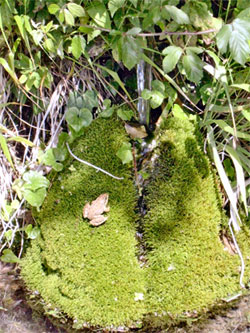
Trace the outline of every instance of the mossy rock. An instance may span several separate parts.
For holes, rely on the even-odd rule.
[[[118,120],[95,120],[76,144],[73,150],[77,156],[107,170],[115,175],[125,177],[122,181],[111,178],[76,161],[71,161],[54,183],[42,208],[36,219],[41,228],[41,237],[33,241],[22,262],[22,275],[29,289],[38,292],[51,309],[58,309],[74,320],[76,326],[97,326],[107,328],[122,326],[130,327],[139,325],[144,318],[149,318],[151,326],[164,325],[167,320],[167,314],[178,317],[185,313],[206,310],[219,299],[237,291],[239,287],[239,258],[226,252],[219,238],[222,215],[218,200],[218,195],[208,161],[200,148],[194,125],[188,121],[183,121],[173,118],[166,122],[161,131],[159,154],[150,183],[147,187],[147,202],[148,212],[143,222],[147,262],[143,268],[137,257],[138,245],[135,238],[137,224],[139,217],[135,212],[137,200],[130,169],[122,164],[115,154],[124,141],[128,140],[122,125]],[[96,228],[91,227],[89,223],[82,218],[82,210],[85,203],[93,200],[102,193],[109,193],[109,203],[111,208],[106,223]],[[250,250],[249,237],[243,230],[239,236],[245,258]],[[250,275],[248,264],[245,277]]]

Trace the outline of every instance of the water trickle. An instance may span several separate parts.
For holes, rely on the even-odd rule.
[[[148,100],[144,100],[141,96],[143,89],[147,89],[151,90],[152,74],[152,66],[148,64],[143,60],[141,60],[137,66],[137,80],[138,100],[138,105],[137,105],[139,117],[139,122],[144,125],[148,125],[149,123],[149,119],[150,105]]]

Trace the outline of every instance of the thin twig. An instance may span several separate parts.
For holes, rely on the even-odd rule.
[[[72,152],[69,147],[68,143],[66,141],[66,145],[69,152],[71,156],[81,163],[85,164],[97,170],[102,172],[115,179],[121,180],[125,178],[122,177],[117,177],[108,172],[103,169],[96,166],[86,161],[79,158],[75,155]]]

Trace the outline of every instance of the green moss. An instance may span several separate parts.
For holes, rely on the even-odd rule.
[[[128,140],[119,121],[97,120],[86,131],[85,135],[79,140],[75,147],[74,152],[77,156],[90,162],[118,176],[123,176],[124,180],[116,180],[76,161],[72,162],[73,167],[60,174],[49,193],[43,208],[37,218],[41,226],[42,238],[34,240],[22,263],[22,276],[31,290],[38,290],[44,300],[67,314],[71,318],[94,325],[128,325],[141,318],[144,311],[143,301],[135,301],[135,293],[145,293],[144,286],[143,272],[139,267],[136,257],[135,224],[137,220],[134,211],[136,200],[135,191],[128,167],[122,165],[121,161],[116,157],[116,153],[122,142]],[[82,218],[83,205],[88,201],[92,201],[103,192],[109,193],[110,210],[107,222],[98,228],[91,227],[87,221]]]
[[[239,268],[240,262],[238,256],[233,256],[226,252],[219,238],[222,215],[218,202],[213,176],[208,167],[208,161],[202,153],[195,135],[195,128],[190,122],[176,119],[169,119],[162,129],[160,155],[158,159],[154,177],[147,189],[148,193],[147,199],[148,213],[145,218],[145,239],[149,249],[147,274],[148,286],[148,294],[147,303],[149,312],[180,314],[189,311],[198,311],[206,309],[218,299],[235,292],[239,289]],[[245,243],[243,250],[247,258],[250,246],[246,233],[243,230],[240,236],[241,244]],[[248,266],[245,278],[249,278],[250,272]]]
[[[125,177],[122,181],[116,180],[78,162],[70,160],[65,171],[59,174],[50,191],[42,209],[36,219],[41,228],[41,237],[33,241],[22,262],[22,276],[31,290],[37,290],[50,308],[57,308],[79,323],[103,327],[138,324],[146,313],[151,325],[157,326],[166,323],[168,312],[173,317],[183,318],[183,313],[205,310],[214,304],[217,300],[239,290],[239,258],[225,251],[219,237],[221,224],[224,217],[220,208],[217,190],[214,185],[214,177],[209,166],[209,162],[202,152],[200,138],[197,139],[195,126],[190,122],[173,118],[167,121],[161,131],[159,154],[151,180],[146,188],[148,212],[144,220],[144,237],[147,248],[147,265],[142,269],[136,257],[137,245],[135,238],[137,217],[135,213],[136,195],[129,168],[123,165],[115,154],[127,137],[119,121],[102,119],[94,121],[74,147],[73,152],[79,157],[107,170],[115,175]],[[107,222],[98,228],[91,227],[87,221],[82,219],[82,210],[85,203],[105,192],[109,193],[110,210]],[[250,274],[248,254],[250,247],[249,231],[244,228],[238,236],[239,242],[246,260],[246,280]],[[136,293],[143,293],[145,300],[135,300]]]

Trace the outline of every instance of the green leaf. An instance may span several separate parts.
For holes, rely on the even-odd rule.
[[[187,55],[183,56],[182,61],[183,66],[186,73],[187,77],[189,80],[198,84],[201,79],[203,76],[203,63],[197,55],[189,51]]]
[[[84,102],[84,108],[86,108],[90,110],[91,110],[95,107],[98,107],[98,102],[96,93],[92,90],[89,90],[85,92],[83,96]]]
[[[247,84],[244,83],[240,84],[233,84],[229,87],[237,88],[241,90],[241,89],[246,91],[250,93],[250,84]]]
[[[87,11],[90,17],[93,19],[94,23],[101,27],[108,29],[111,29],[111,25],[110,18],[105,6],[102,2],[96,1],[92,1],[90,6]]]
[[[125,1],[126,0],[110,0],[108,3],[108,7],[111,14],[111,17],[113,17],[116,11],[124,5]]]
[[[163,69],[165,73],[168,73],[172,71],[175,67],[179,60],[181,56],[183,51],[182,50],[180,47],[173,46],[169,46],[163,50],[163,54],[167,54],[167,55],[163,60]]]
[[[69,26],[73,26],[75,24],[75,20],[73,15],[72,15],[68,9],[65,9],[63,10],[66,24],[71,25]]]
[[[86,108],[79,109],[76,107],[72,107],[68,109],[66,113],[66,120],[69,125],[77,132],[78,132],[84,127],[85,127],[89,126],[93,119],[92,113]]]
[[[14,141],[22,143],[23,145],[27,145],[31,147],[34,147],[35,146],[34,143],[25,138],[18,136],[14,136],[16,137],[12,137],[8,138],[7,142],[8,141]]]
[[[32,206],[39,208],[42,204],[46,196],[46,188],[38,188],[40,189],[33,190],[29,189],[25,189],[23,195],[26,201]]]
[[[48,6],[48,10],[50,14],[56,14],[60,9],[60,7],[56,4],[51,4]]]
[[[128,109],[126,109],[128,110],[124,109],[121,108],[117,110],[117,111],[118,118],[119,116],[122,120],[126,121],[130,121],[134,114],[132,110]]]
[[[165,7],[166,11],[170,14],[171,18],[177,23],[180,24],[190,24],[190,21],[188,15],[182,10],[174,6],[166,5]]]
[[[131,150],[131,144],[126,142],[126,143],[124,142],[117,152],[117,154],[116,155],[121,159],[123,164],[129,163],[133,160],[133,156]]]
[[[250,53],[250,48],[248,42],[248,41],[245,37],[240,31],[234,30],[231,34],[229,42],[230,48],[230,49],[233,59],[242,65],[244,65]]]
[[[15,169],[12,160],[8,147],[7,142],[5,138],[1,133],[0,136],[0,145],[5,156],[8,161],[13,169]]]
[[[154,90],[151,92],[151,96],[150,103],[151,107],[154,109],[160,106],[165,98],[165,94],[162,94],[162,92]]]
[[[124,36],[126,37],[121,37],[123,38],[122,45],[122,60],[124,65],[130,70],[137,64],[138,64],[141,58],[141,47],[137,41],[136,39],[131,36]]]
[[[135,8],[137,5],[138,0],[129,0],[134,6]]]
[[[24,228],[25,231],[27,235],[28,240],[29,239],[36,239],[40,234],[40,228],[37,226],[36,225],[33,229],[33,226],[30,224]]]
[[[174,117],[178,118],[182,120],[184,120],[188,119],[188,116],[187,115],[183,110],[178,104],[174,104],[172,111],[172,112],[174,116]]]
[[[73,3],[69,3],[68,2],[67,7],[71,14],[75,17],[82,17],[86,15],[84,9],[80,5]]]
[[[50,183],[47,179],[47,178],[40,174],[39,172],[31,170],[32,171],[25,172],[23,176],[23,177],[24,182],[25,180],[24,189],[28,189],[35,190],[41,188],[46,188],[48,187]]]
[[[43,153],[43,152],[40,153],[38,159],[39,159],[39,163],[41,163],[45,165],[52,166],[52,168],[56,171],[61,171],[63,169],[63,165],[62,164],[57,162],[55,157],[54,155],[53,148],[49,148],[51,149],[45,150],[47,151]]]
[[[158,80],[153,80],[152,83],[152,90],[156,90],[164,94],[165,92],[166,87],[162,81]]]
[[[84,51],[85,50],[86,42],[83,36],[74,36],[71,43],[72,51],[73,56],[77,59],[79,59],[79,58]]]
[[[226,132],[231,133],[229,134],[234,135],[234,129],[223,120],[214,120],[210,122],[212,122],[216,123],[220,128]],[[246,133],[236,130],[236,136],[243,139],[250,141],[250,134]]]
[[[232,26],[227,24],[222,27],[216,36],[216,40],[218,49],[223,53],[225,53],[227,52],[229,40],[232,32]]]
[[[6,249],[4,250],[3,251],[3,255],[0,257],[1,261],[8,263],[20,263],[21,261],[10,249]]]
[[[245,118],[250,122],[250,111],[248,110],[242,110],[242,113]]]
[[[141,28],[137,27],[135,27],[131,29],[126,32],[127,35],[136,35],[141,32]]]

